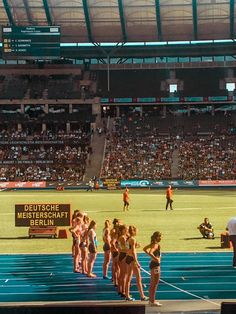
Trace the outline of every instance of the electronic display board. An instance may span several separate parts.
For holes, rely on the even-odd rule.
[[[2,46],[3,58],[6,59],[56,59],[60,58],[60,26],[20,26],[2,26]]]

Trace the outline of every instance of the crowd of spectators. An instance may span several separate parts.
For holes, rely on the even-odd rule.
[[[201,136],[190,139],[186,139],[179,143],[179,176],[185,180],[191,180],[195,179],[206,180],[215,180],[236,179],[236,162],[235,164],[236,156],[236,135],[226,136],[221,136],[209,135],[207,136]]]
[[[90,142],[90,134],[81,127],[75,131],[67,132],[61,129],[56,132],[51,130],[42,132],[38,132],[27,129],[20,131],[11,131],[4,128],[0,133],[0,181],[38,181],[40,180],[66,182],[70,181],[82,181],[85,172],[88,155],[91,151]]]
[[[163,179],[161,178],[170,179],[171,177],[171,171],[172,155],[174,148],[174,143],[172,138],[168,136],[166,137],[158,137],[155,129],[150,129],[149,124],[141,126],[130,121],[121,119],[116,121],[113,132],[107,136],[107,140],[106,151],[101,176],[108,178],[133,179]]]
[[[7,160],[17,161],[21,161],[25,160],[29,161],[42,160],[53,161],[60,164],[66,163],[70,163],[74,162],[75,163],[84,162],[87,157],[87,150],[81,150],[84,149],[84,143],[82,149],[81,146],[76,147],[70,146],[61,147],[53,146],[48,147],[43,145],[35,147],[24,145],[18,145],[12,146],[6,149],[7,148],[0,147],[0,161]]]
[[[156,118],[156,126],[151,116],[141,116],[136,113],[132,115],[124,115],[114,120],[113,128],[111,132],[106,133],[106,150],[101,174],[101,178],[136,179],[148,179],[153,180],[178,179],[191,180],[195,179],[206,180],[227,180],[236,178],[236,142],[235,125],[230,123],[228,127],[219,123],[214,127],[208,129],[209,132],[202,132],[201,122],[197,133],[193,124],[191,133],[179,132],[178,125],[174,133],[168,124],[169,118],[162,119],[162,125],[166,124],[166,128],[161,129]],[[58,129],[52,125],[50,129],[40,132],[25,126],[19,131],[9,128],[1,128],[0,133],[0,181],[36,181],[41,180],[65,182],[82,181],[85,173],[86,165],[89,160],[89,155],[92,151],[90,144],[90,134],[87,128],[83,125],[69,132],[62,128]],[[173,172],[174,166],[177,171]]]
[[[43,131],[35,131],[31,128],[26,127],[25,129],[20,131],[16,130],[7,129],[5,128],[0,131],[0,141],[8,140],[9,141],[40,141],[69,140],[74,140],[85,141],[88,137],[88,129],[83,126],[80,127],[79,126],[76,130],[70,131],[68,132],[62,129],[56,130],[50,129]]]
[[[105,155],[101,175],[101,177],[127,179],[147,179],[160,180],[164,179],[205,180],[221,180],[236,179],[236,137],[235,132],[232,132],[232,124],[229,129],[224,125],[218,124],[206,133],[202,132],[200,126],[198,129],[199,133],[195,132],[194,126],[192,125],[193,134],[178,134],[178,128],[176,134],[168,133],[169,127],[167,123],[165,133],[160,133],[158,125],[154,126],[153,121],[150,117],[142,117],[133,115],[128,118],[124,116],[115,120],[113,131],[107,137],[107,142]],[[175,162],[177,171],[172,167]],[[166,123],[168,119],[161,121]],[[175,155],[172,154],[175,150]]]
[[[25,181],[23,182],[32,181],[37,181],[60,182],[71,182],[76,183],[82,181],[85,170],[85,164],[78,165],[70,165],[62,167],[62,166],[54,166],[49,165],[41,166],[37,165],[23,166],[5,166],[0,167],[0,181]]]

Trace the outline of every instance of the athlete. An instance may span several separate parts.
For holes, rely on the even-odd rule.
[[[172,196],[173,198],[173,192],[172,187],[173,186],[169,185],[166,191],[166,209],[167,211],[169,205],[170,207],[170,209],[173,210],[172,204],[173,202]]]
[[[129,209],[129,190],[126,186],[125,192],[123,194],[123,203],[124,203],[123,207],[123,211],[128,211]]]
[[[152,306],[161,306],[162,304],[156,301],[155,298],[157,288],[159,283],[160,277],[160,267],[161,257],[160,248],[161,234],[159,231],[155,231],[151,237],[151,241],[148,245],[143,248],[144,252],[150,256],[151,257],[151,261],[149,265],[150,271],[151,273],[149,291],[149,305]]]
[[[111,238],[110,233],[111,221],[106,219],[103,231],[103,241],[104,243],[103,248],[104,254],[103,271],[103,279],[109,279],[107,273],[108,275],[108,269],[111,257]]]
[[[80,210],[77,209],[75,210],[74,211],[71,218],[71,228],[74,228],[76,226],[77,222],[76,217],[77,219],[77,214],[80,213]],[[75,243],[74,238],[72,233],[72,240],[73,238],[72,245],[72,257],[74,257],[75,253]]]
[[[74,250],[73,248],[74,256],[73,254],[74,268],[74,272],[80,272],[79,267],[80,260],[81,256],[80,248],[81,236],[83,224],[83,215],[80,211],[79,213],[77,213],[76,217],[73,221],[73,224],[71,228],[69,228],[70,233],[71,232],[73,239],[73,244]]]
[[[140,269],[140,265],[137,258],[137,251],[136,253],[137,242],[135,238],[137,231],[136,227],[130,225],[129,230],[129,238],[127,241],[127,245],[128,247],[126,259],[127,269],[126,287],[125,291],[126,299],[127,301],[131,301],[135,300],[130,296],[130,286],[133,273],[135,274],[136,278],[137,286],[140,294],[141,300],[142,301],[147,301],[148,299],[144,294],[143,290],[141,274]]]
[[[93,270],[93,268],[97,254],[97,238],[95,230],[96,228],[96,222],[93,220],[92,220],[89,225],[88,230],[88,244],[89,242],[88,249],[89,253],[88,266],[88,271],[87,276],[93,278],[97,276],[92,272]]]
[[[127,272],[126,269],[126,267],[127,269],[125,260],[127,253],[127,246],[128,232],[128,228],[125,226],[127,225],[121,225],[119,226],[118,237],[118,249],[119,253],[118,262],[119,269],[118,288],[118,293],[123,297],[125,297],[125,285]]]
[[[90,221],[89,217],[88,217],[87,213],[83,213],[83,224],[81,234],[80,248],[81,254],[81,264],[82,272],[83,274],[87,274],[87,269],[88,251],[88,229]]]
[[[118,259],[119,252],[118,251],[118,231],[120,223],[120,220],[115,218],[113,221],[113,227],[110,233],[111,239],[111,246],[112,264],[112,280],[115,287],[118,287],[119,270]]]

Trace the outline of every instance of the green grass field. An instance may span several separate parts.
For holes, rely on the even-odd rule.
[[[122,191],[97,191],[91,192],[79,191],[5,191],[0,193],[1,206],[0,215],[1,222],[0,235],[0,253],[47,253],[70,252],[71,248],[71,239],[68,233],[68,239],[28,238],[28,228],[24,227],[15,227],[15,204],[30,203],[67,203],[71,204],[72,211],[75,209],[80,209],[87,212],[91,218],[97,222],[97,234],[99,242],[99,251],[102,251],[102,228],[106,219],[120,218],[127,225],[131,224],[138,227],[138,233],[137,238],[142,247],[149,242],[150,236],[153,232],[158,230],[162,232],[163,236],[162,243],[162,251],[222,251],[226,249],[220,249],[220,233],[225,230],[225,227],[229,218],[236,215],[236,195],[235,190],[183,190],[179,189],[174,191],[174,211],[165,211],[165,190],[130,190],[130,212],[123,212]],[[197,227],[202,221],[204,217],[208,217],[213,224],[216,238],[213,240],[202,239]]]

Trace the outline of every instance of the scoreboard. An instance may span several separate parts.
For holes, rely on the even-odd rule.
[[[60,58],[60,26],[26,26],[22,27],[16,26],[2,26],[2,55],[4,59],[56,59]]]

